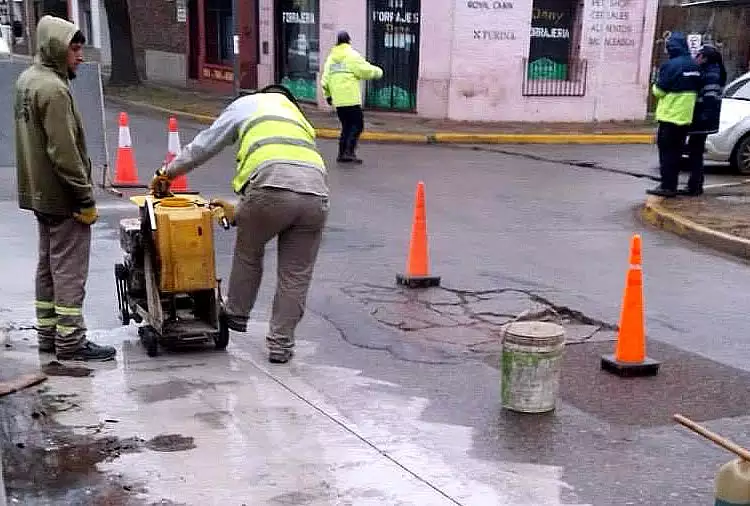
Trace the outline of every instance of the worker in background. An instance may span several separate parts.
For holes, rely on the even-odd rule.
[[[91,174],[91,162],[87,154],[82,122],[69,89],[69,83],[83,59],[81,52],[86,38],[71,22],[51,16],[43,16],[37,27],[37,61],[18,77],[15,89],[15,136],[19,208],[33,211],[37,219],[39,234],[39,258],[36,276],[36,309],[39,352],[55,353],[59,360],[108,360],[115,357],[114,347],[97,345],[87,339],[83,310],[91,244],[91,226],[97,219]]]
[[[648,194],[665,197],[673,197],[677,195],[680,168],[687,137],[692,120],[698,92],[701,87],[701,73],[698,65],[691,56],[685,35],[679,32],[674,32],[666,39],[665,47],[670,59],[660,66],[656,82],[652,85],[652,93],[658,100],[656,115],[658,123],[657,141],[661,178],[661,183],[657,188],[647,190]]]
[[[327,103],[335,108],[341,123],[341,130],[339,142],[339,151],[337,161],[343,163],[363,163],[356,155],[356,150],[359,138],[364,129],[364,117],[362,107],[362,93],[360,84],[361,80],[380,79],[383,75],[382,69],[366,61],[351,45],[351,40],[348,32],[342,31],[337,34],[337,44],[331,51],[326,61],[321,79],[321,84]]]
[[[269,330],[266,339],[270,363],[286,363],[292,358],[295,341],[295,330],[305,311],[306,300],[329,208],[329,190],[325,163],[316,146],[314,129],[305,117],[293,95],[285,87],[274,85],[237,99],[229,105],[209,128],[199,133],[174,160],[158,171],[151,185],[155,192],[163,193],[173,179],[208,161],[225,147],[239,141],[236,157],[238,161],[231,188],[241,197],[236,209],[223,200],[212,201],[223,207],[228,220],[238,227],[227,297],[222,303],[222,315],[230,329],[245,333],[249,314],[254,306],[262,278],[265,246],[274,237],[278,238],[278,277]]]
[[[701,88],[698,95],[689,132],[688,147],[688,164],[690,168],[690,176],[685,188],[679,189],[679,195],[698,196],[703,195],[704,175],[704,155],[706,139],[709,135],[719,131],[723,91],[727,81],[727,74],[721,53],[713,45],[703,45],[696,55],[695,61],[699,65],[701,73]]]

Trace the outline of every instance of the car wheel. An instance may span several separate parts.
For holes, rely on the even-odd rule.
[[[736,171],[741,174],[750,174],[750,136],[747,136],[741,139],[736,148],[733,159],[733,165]]]

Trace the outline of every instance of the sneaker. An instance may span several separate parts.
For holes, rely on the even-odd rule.
[[[351,156],[347,155],[339,155],[336,161],[339,163],[350,163],[354,162],[354,160]]]
[[[80,347],[72,353],[57,353],[57,360],[78,361],[105,361],[114,359],[116,352],[115,347],[98,345],[88,340],[84,340]]]
[[[269,351],[269,362],[276,364],[283,364],[288,362],[292,358],[294,353],[291,349],[280,349],[276,350]]]

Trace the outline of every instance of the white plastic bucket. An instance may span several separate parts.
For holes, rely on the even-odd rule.
[[[555,323],[530,321],[528,322],[515,322],[509,325],[505,333],[503,344],[501,368],[501,394],[503,407],[510,410],[525,413],[541,413],[555,410],[565,344],[565,332],[563,327]]]

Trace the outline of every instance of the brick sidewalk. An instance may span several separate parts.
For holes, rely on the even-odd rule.
[[[580,123],[465,122],[446,120],[437,120],[421,118],[411,114],[374,111],[365,111],[366,131],[373,132],[382,132],[428,134],[439,132],[478,134],[498,133],[503,134],[638,134],[654,135],[656,125],[650,121],[626,122]],[[149,85],[137,86],[139,87],[117,88],[105,86],[105,95],[122,100],[150,105],[200,116],[216,116],[231,100],[230,96],[191,90]],[[335,111],[331,109],[319,109],[312,105],[302,105],[307,115],[317,129],[336,129],[340,127]]]

